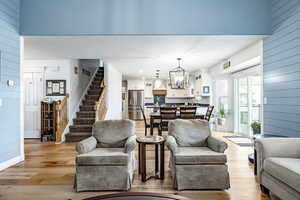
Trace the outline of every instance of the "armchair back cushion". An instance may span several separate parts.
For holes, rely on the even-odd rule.
[[[178,146],[187,147],[206,147],[207,145],[207,139],[211,134],[208,121],[202,120],[186,120],[178,119],[169,122],[169,135],[174,136],[178,145]]]
[[[135,124],[133,121],[129,120],[105,120],[103,121],[98,121],[94,123],[93,128],[93,135],[97,140],[97,147],[100,148],[120,148],[124,147],[126,142],[127,138],[134,135],[135,133]]]

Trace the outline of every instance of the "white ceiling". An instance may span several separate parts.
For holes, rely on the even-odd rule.
[[[161,77],[167,77],[168,71],[177,66],[176,57],[182,57],[182,65],[186,70],[191,72],[210,67],[229,57],[238,51],[245,48],[263,38],[263,36],[81,36],[61,37],[25,37],[25,59],[88,59],[101,58],[107,63],[111,64],[121,71],[125,77],[148,78],[153,77],[157,68],[161,69]]]

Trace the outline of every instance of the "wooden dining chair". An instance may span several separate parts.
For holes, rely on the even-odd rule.
[[[159,133],[160,137],[162,135],[162,131],[168,131],[168,123],[170,120],[174,120],[178,117],[176,115],[177,109],[177,107],[160,107],[160,118]]]
[[[195,119],[196,117],[196,113],[197,107],[193,106],[189,106],[187,107],[180,107],[180,118],[183,119]]]
[[[204,117],[204,120],[210,121],[211,116],[214,108],[214,106],[208,106],[207,111]]]
[[[147,136],[147,129],[151,127],[150,123],[148,123],[145,115],[144,110],[142,107],[143,106],[139,106],[140,109],[142,113],[144,122],[145,130],[145,136]],[[157,123],[153,123],[153,127],[156,128],[158,128],[160,124],[161,123],[159,123],[155,122]]]

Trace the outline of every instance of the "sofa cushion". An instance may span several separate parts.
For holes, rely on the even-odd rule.
[[[207,146],[207,139],[211,134],[208,122],[204,120],[186,120],[178,119],[169,122],[169,135],[174,136],[179,147],[180,146],[188,147],[199,146],[197,147],[203,146]]]
[[[107,165],[111,165],[120,166],[127,165],[128,161],[128,156],[130,156],[126,153],[124,153],[124,148],[96,148],[90,152],[78,155],[76,158],[76,164],[82,166],[104,165],[107,166]]]
[[[94,123],[93,128],[93,136],[97,139],[98,145],[97,143],[97,147],[112,148],[112,147],[117,148],[124,147],[126,141],[128,137],[133,136],[135,133],[135,122],[130,120],[102,120]]]
[[[264,162],[264,170],[271,175],[276,178],[293,188],[299,192],[300,192],[300,158],[291,158],[273,157],[269,157],[271,158],[267,158]]]
[[[225,154],[213,151],[207,147],[178,147],[176,152],[174,156],[175,160],[175,163],[181,165],[192,165],[211,164],[223,164],[227,162],[227,159]]]

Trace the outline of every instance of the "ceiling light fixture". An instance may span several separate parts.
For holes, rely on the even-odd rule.
[[[189,76],[187,72],[181,67],[181,58],[177,58],[178,62],[178,67],[177,67],[171,71],[169,71],[169,75],[171,87],[173,89],[183,89],[187,87],[189,82]]]
[[[158,68],[155,73],[155,78],[153,86],[153,89],[157,89],[162,87],[162,82],[160,78],[160,71]]]

